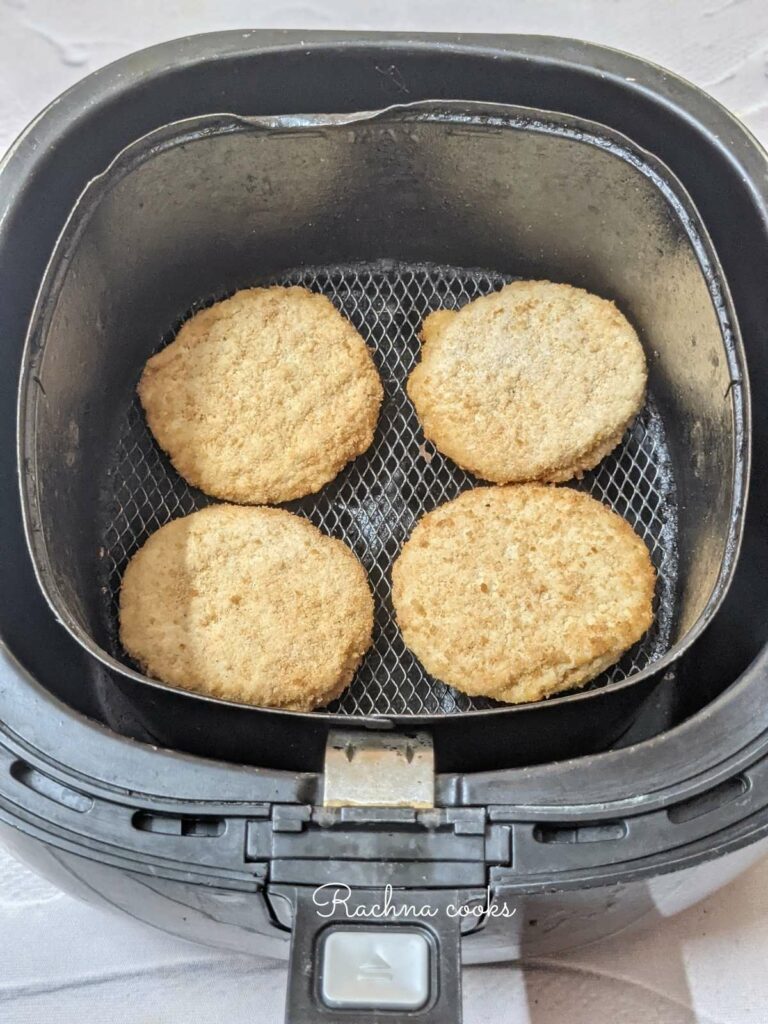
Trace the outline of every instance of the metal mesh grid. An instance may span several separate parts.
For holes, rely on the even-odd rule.
[[[327,295],[356,327],[374,352],[386,394],[373,446],[319,493],[285,506],[351,545],[368,572],[376,603],[376,622],[373,645],[351,685],[327,710],[345,714],[443,714],[499,706],[487,698],[469,698],[428,675],[402,642],[391,605],[390,570],[393,561],[421,515],[479,482],[426,443],[404,389],[405,380],[419,353],[418,328],[425,315],[436,308],[456,308],[499,287],[511,279],[492,272],[433,266],[386,262],[327,268],[304,268],[286,273],[270,283],[298,284]],[[651,399],[618,448],[577,485],[624,515],[646,542],[658,572],[654,625],[642,641],[590,686],[599,686],[641,670],[664,654],[671,644],[677,573],[677,521],[674,483],[663,423]],[[107,473],[102,546],[104,624],[112,654],[130,664],[118,641],[117,614],[120,580],[128,560],[150,534],[171,519],[203,507],[212,500],[181,479],[152,439],[138,401],[134,398],[120,430],[114,460]]]

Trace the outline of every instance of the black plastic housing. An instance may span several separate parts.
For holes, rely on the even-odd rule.
[[[760,376],[760,321],[753,312],[760,299],[746,286],[757,267],[732,240],[734,218],[745,230],[762,231],[761,210],[744,204],[760,202],[753,192],[762,156],[742,130],[706,98],[671,77],[609,51],[584,49],[581,44],[541,41],[506,43],[502,39],[442,40],[317,36],[309,46],[284,33],[256,37],[235,33],[207,41],[180,40],[169,65],[161,50],[129,57],[119,80],[105,70],[81,87],[89,98],[87,108],[76,91],[57,105],[52,122],[38,121],[31,137],[22,141],[14,157],[14,192],[22,190],[5,224],[10,237],[40,238],[39,249],[14,247],[12,271],[16,328],[4,336],[18,341],[54,240],[82,186],[127,143],[160,124],[194,113],[227,109],[240,114],[359,110],[402,99],[401,74],[410,99],[458,96],[559,109],[609,125],[661,158],[680,179],[700,211],[718,252],[737,308],[752,376]],[[61,635],[52,640],[67,652],[45,666],[50,645],[35,645],[36,673],[53,690],[119,731],[209,756],[222,751],[233,760],[284,767],[319,766],[328,725],[321,718],[252,711],[244,724],[238,709],[222,708],[213,724],[207,708],[180,694],[158,691],[136,700],[136,688],[109,676],[90,658],[83,659]],[[762,646],[761,580],[751,580],[761,561],[748,552],[738,571],[756,600],[730,599],[710,630],[680,664],[675,687],[659,686],[651,698],[651,683],[594,697],[590,714],[600,719],[600,745],[615,742],[637,717],[640,703],[647,702],[651,725],[640,723],[638,736],[684,717],[701,707],[737,676]],[[438,762],[443,769],[465,770],[574,756],[596,745],[588,720],[560,721],[554,706],[533,715],[512,744],[505,729],[492,726],[492,719],[443,720],[438,737]],[[722,140],[736,139],[741,159],[754,163],[755,172],[739,172]],[[40,628],[57,630],[25,583],[19,589],[43,617]],[[3,628],[17,637],[17,650],[24,651],[28,628],[9,623]],[[716,134],[696,116],[725,117],[726,126]],[[23,552],[14,552],[20,574],[30,571]],[[21,536],[10,531],[3,539],[13,551]],[[377,70],[394,62],[399,72],[394,78]],[[58,141],[54,148],[43,141],[48,127]],[[25,622],[29,614],[17,607],[8,611]],[[128,67],[138,75],[134,84],[127,76]],[[754,533],[745,544],[761,544]],[[44,209],[34,198],[45,193]]]
[[[185,721],[183,745],[168,725],[188,699],[156,690],[149,705],[137,706],[133,683],[109,679],[55,621],[37,588],[23,535],[15,475],[15,397],[24,336],[37,290],[57,235],[84,184],[130,140],[193,109],[242,113],[376,109],[402,99],[457,97],[559,109],[611,125],[660,157],[685,184],[718,250],[741,328],[753,390],[753,469],[742,551],[730,593],[709,629],[682,659],[676,685],[649,693],[623,749],[531,766],[532,748],[510,750],[506,733],[486,719],[472,751],[465,746],[466,719],[446,718],[439,743],[438,808],[481,811],[483,829],[510,827],[513,862],[504,864],[485,847],[485,869],[496,899],[517,901],[519,930],[490,925],[463,939],[464,957],[478,960],[553,952],[683,908],[728,881],[764,853],[768,828],[766,654],[768,634],[768,349],[766,345],[768,232],[766,156],[742,125],[701,92],[645,62],[581,43],[539,38],[351,37],[338,34],[234,33],[177,41],[125,59],[75,87],[37,120],[18,142],[0,170],[1,343],[4,372],[0,379],[0,563],[3,585],[0,594],[0,811],[4,839],[23,858],[64,887],[172,932],[226,948],[286,955],[290,924],[264,896],[270,885],[268,862],[245,858],[246,834],[282,807],[310,809],[318,803],[324,732],[321,721],[254,714],[246,729],[224,716],[233,763],[210,756],[211,748],[205,716]],[[593,702],[607,732],[618,732],[621,715]],[[317,878],[326,870],[323,847],[315,845]],[[547,742],[544,720],[535,741],[540,752]],[[438,882],[440,869],[425,861],[425,871]],[[569,841],[583,827],[591,841]]]

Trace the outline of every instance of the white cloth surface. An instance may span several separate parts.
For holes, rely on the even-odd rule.
[[[0,1023],[13,1024],[282,1024],[286,971],[283,963],[222,953],[175,939],[116,914],[94,908],[65,896],[0,850]],[[768,975],[764,969],[768,941],[768,859],[701,904],[645,931],[609,939],[575,953],[519,966],[509,964],[464,968],[464,1024],[662,1024],[764,1024],[768,1018]]]
[[[230,28],[281,27],[547,33],[579,37],[625,49],[667,66],[712,92],[743,119],[763,141],[768,140],[768,4],[763,0],[484,0],[469,5],[461,0],[302,0],[256,3],[245,0],[78,0],[0,0],[0,150],[4,148],[42,106],[78,78],[130,51],[174,36]],[[284,964],[223,954],[183,942],[63,896],[0,850],[0,1023],[5,1024],[205,1024],[270,1024],[282,1021],[285,980]],[[533,964],[474,967],[464,971],[464,1003],[466,1024],[584,1024],[609,1020],[619,1024],[764,1024],[768,1019],[768,864],[766,860],[700,905],[645,932],[620,937],[556,959]]]

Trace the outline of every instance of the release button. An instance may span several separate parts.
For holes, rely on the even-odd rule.
[[[385,1009],[415,1010],[423,1007],[429,998],[430,944],[422,933],[415,930],[392,930],[381,927],[376,929],[335,929],[327,933],[322,949],[320,997],[331,1008]]]

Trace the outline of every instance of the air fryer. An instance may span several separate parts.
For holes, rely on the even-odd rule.
[[[577,42],[521,37],[475,38],[230,33],[177,41],[129,58],[75,86],[24,133],[3,164],[0,281],[4,283],[2,413],[4,471],[21,482],[3,491],[0,713],[0,814],[10,847],[60,885],[181,935],[228,948],[291,957],[288,1019],[346,1020],[367,1015],[443,1021],[460,1013],[460,960],[508,959],[566,948],[689,905],[761,855],[766,821],[763,678],[766,582],[763,519],[765,443],[762,257],[768,253],[763,153],[744,128],[707,96],[639,60]],[[399,641],[389,602],[388,567],[419,515],[477,482],[439,456],[423,460],[419,429],[401,386],[416,355],[417,324],[429,309],[459,305],[519,276],[569,281],[614,299],[638,328],[649,360],[649,401],[617,451],[578,484],[625,515],[647,542],[658,571],[655,627],[616,667],[583,692],[515,708],[467,698],[427,676]],[[368,569],[377,602],[376,641],[355,681],[335,704],[312,715],[245,707],[177,692],[141,675],[118,646],[115,599],[125,562],[153,529],[209,500],[179,479],[148,433],[134,396],[141,365],[196,305],[265,280],[300,283],[327,294],[374,346],[387,393],[374,447],[318,495],[288,506],[352,545]],[[332,884],[346,899],[322,903]]]

